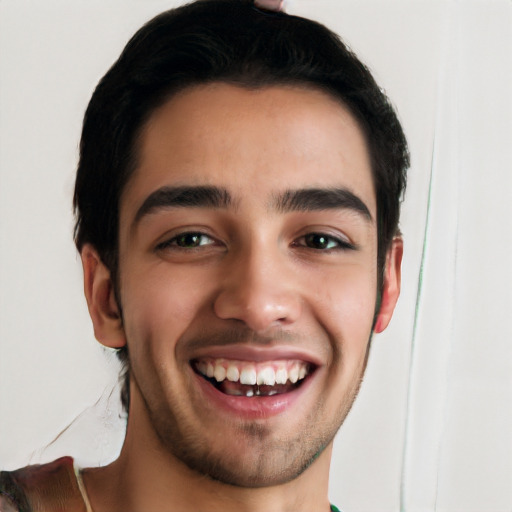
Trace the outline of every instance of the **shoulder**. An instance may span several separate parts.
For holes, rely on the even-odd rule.
[[[29,466],[10,472],[4,471],[0,473],[0,512],[55,512],[59,511],[74,512],[85,512],[86,510],[76,479],[72,457],[64,457],[47,464]]]

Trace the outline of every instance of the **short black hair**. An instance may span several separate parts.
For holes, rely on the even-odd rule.
[[[110,271],[116,287],[118,266],[119,203],[123,189],[138,165],[138,136],[153,112],[173,95],[187,87],[215,82],[224,82],[248,88],[258,88],[275,85],[297,85],[322,90],[344,104],[358,121],[365,135],[370,155],[377,206],[379,276],[383,270],[387,250],[398,229],[400,202],[405,186],[409,157],[406,139],[393,107],[366,67],[337,35],[319,23],[296,16],[259,9],[249,0],[200,0],[160,14],[143,26],[130,40],[119,58],[98,84],[85,113],[73,203],[76,217],[75,242],[79,252],[85,243],[92,244]]]

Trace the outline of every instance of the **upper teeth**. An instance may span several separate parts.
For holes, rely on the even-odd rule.
[[[309,364],[303,361],[273,361],[258,363],[253,363],[245,361],[241,361],[221,359],[199,359],[195,365],[199,373],[220,382],[227,380],[247,385],[267,385],[284,384],[288,381],[295,383],[299,380],[303,379],[308,373],[309,369]]]

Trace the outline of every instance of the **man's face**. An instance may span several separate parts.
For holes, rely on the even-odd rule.
[[[228,483],[245,486],[271,485],[287,481],[301,473],[330,442],[349,410],[364,372],[377,295],[377,247],[376,202],[366,142],[355,120],[342,105],[321,91],[283,86],[249,90],[222,83],[191,88],[173,98],[152,116],[141,137],[139,166],[122,194],[120,216],[120,296],[133,380],[130,414],[141,415],[165,448],[192,468]]]

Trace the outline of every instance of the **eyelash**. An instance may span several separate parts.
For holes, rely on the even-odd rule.
[[[204,233],[193,231],[180,233],[173,237],[158,244],[156,248],[158,250],[163,250],[168,248],[172,248],[176,250],[193,250],[205,245],[214,245],[214,243],[201,244],[190,247],[182,246],[178,245],[178,240],[183,239],[186,237],[199,237],[208,239],[215,243],[213,238],[209,236]]]
[[[303,247],[311,249],[315,251],[324,252],[343,251],[350,250],[354,250],[356,247],[345,239],[320,232],[310,232],[300,237],[297,241],[294,241],[293,244],[295,246]],[[327,247],[323,248],[307,246],[308,238],[311,239],[311,237],[317,237],[318,241],[322,244],[321,240],[327,241],[326,242]],[[328,245],[333,243],[334,241],[335,247],[328,247]],[[304,240],[304,244],[299,244],[298,241],[299,240]]]
[[[338,251],[354,250],[356,247],[345,239],[340,237],[336,237],[322,232],[311,232],[303,235],[292,242],[292,246],[328,253]],[[164,250],[170,248],[174,250],[190,251],[198,249],[201,247],[208,246],[218,245],[215,240],[207,234],[197,231],[187,231],[176,235],[171,238],[160,243],[156,246],[156,250]],[[209,240],[209,242],[190,246],[190,247],[179,245],[179,240],[185,241],[187,237],[191,240],[195,237]],[[308,241],[313,242],[315,238],[317,242],[326,247],[313,247],[308,245]],[[193,244],[193,239],[190,243]],[[334,244],[334,246],[328,246]]]

